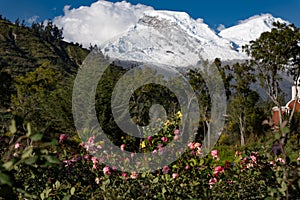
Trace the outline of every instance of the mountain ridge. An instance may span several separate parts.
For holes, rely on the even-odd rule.
[[[251,17],[240,22],[240,24],[225,29],[218,33],[214,32],[209,26],[202,21],[193,19],[186,12],[178,12],[163,10],[146,10],[136,23],[124,33],[99,46],[105,54],[112,58],[142,62],[148,62],[160,64],[164,64],[177,67],[184,67],[197,64],[200,60],[206,60],[213,61],[216,57],[224,61],[237,60],[243,60],[249,58],[240,48],[249,42],[258,38],[260,34],[266,31],[270,31],[273,27],[272,23],[278,21],[282,23],[289,23],[281,18],[276,18],[269,14]]]

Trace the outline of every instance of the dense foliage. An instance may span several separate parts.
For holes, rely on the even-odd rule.
[[[72,44],[62,41],[62,31],[52,24],[34,24],[30,28],[16,20],[14,24],[0,17],[0,166],[0,198],[11,199],[197,199],[298,199],[300,195],[300,150],[299,113],[294,113],[290,119],[283,119],[277,130],[269,120],[271,106],[282,104],[279,85],[280,73],[287,72],[294,81],[298,78],[300,52],[299,48],[300,34],[299,29],[291,25],[276,24],[272,32],[264,34],[257,40],[244,48],[252,58],[244,63],[223,64],[219,58],[214,63],[202,62],[205,69],[216,66],[223,80],[229,109],[223,133],[214,149],[204,158],[201,144],[204,136],[210,134],[211,112],[211,100],[207,85],[199,70],[193,68],[184,74],[196,92],[200,107],[200,119],[195,141],[187,144],[183,154],[178,160],[153,172],[146,172],[139,174],[135,172],[123,172],[112,166],[105,166],[100,159],[119,159],[118,155],[106,154],[102,157],[95,157],[87,149],[99,152],[107,144],[96,140],[96,136],[91,136],[85,141],[80,140],[75,129],[72,114],[72,90],[76,72],[89,52],[77,44]],[[130,69],[137,66],[129,63],[125,68],[118,62],[111,64],[106,70],[97,88],[96,101],[96,111],[99,122],[108,136],[123,151],[130,151],[133,159],[137,152],[151,152],[155,154],[164,154],[164,146],[179,139],[182,131],[178,129],[182,116],[176,95],[168,89],[156,84],[148,84],[133,92],[129,102],[131,116],[134,122],[143,126],[149,122],[149,110],[153,104],[163,105],[169,119],[162,121],[163,129],[157,132],[146,130],[149,135],[146,139],[136,138],[123,133],[114,121],[111,109],[111,93],[118,80]],[[255,88],[259,84],[268,91],[270,100],[263,99]],[[151,71],[142,71],[150,77],[154,76]],[[133,162],[132,158],[120,162]],[[144,163],[134,163],[142,168]],[[100,51],[95,46],[94,51]]]

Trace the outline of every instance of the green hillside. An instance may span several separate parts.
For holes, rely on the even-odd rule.
[[[88,53],[89,51],[83,48],[77,44],[73,44],[62,41],[62,30],[60,30],[50,22],[46,25],[37,24],[33,24],[32,27],[26,27],[18,22],[12,23],[5,19],[0,19],[0,68],[2,72],[5,71],[14,76],[20,74],[33,70],[42,65],[51,65],[65,70],[72,73],[82,62]]]
[[[34,116],[43,126],[44,121],[40,119],[42,113],[35,111],[42,106],[50,105],[63,96],[67,98],[63,92],[67,91],[70,96],[71,87],[69,79],[75,75],[77,70],[89,52],[89,50],[83,48],[78,44],[68,43],[63,41],[62,30],[59,29],[50,22],[46,24],[34,24],[30,27],[25,26],[24,23],[19,24],[18,20],[13,23],[0,17],[0,132],[5,132],[9,123],[10,119],[18,117],[21,119],[20,126],[27,121],[32,121]],[[56,111],[43,108],[48,115]],[[69,85],[68,90],[64,89]],[[68,110],[70,105],[68,101]],[[59,106],[53,107],[55,108],[59,108]]]

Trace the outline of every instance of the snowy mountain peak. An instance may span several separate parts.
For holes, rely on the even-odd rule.
[[[235,44],[240,51],[242,46],[249,43],[250,41],[255,40],[261,35],[261,33],[269,31],[274,27],[273,24],[275,22],[286,23],[290,23],[280,18],[276,18],[274,17],[270,14],[263,14],[261,15],[257,15],[249,18],[245,20],[240,21],[239,24],[223,30],[218,34],[220,36]]]
[[[142,18],[145,16],[154,17],[159,18],[157,19],[162,19],[169,20],[173,22],[174,22],[190,21],[191,20],[190,16],[186,13],[184,12],[180,12],[164,10],[149,10],[144,12]]]
[[[145,11],[137,23],[124,34],[119,37],[113,39],[101,46],[104,53],[112,58],[116,58],[122,60],[127,60],[141,62],[146,62],[169,65],[179,67],[184,67],[198,63],[202,59],[207,59],[211,61],[216,58],[220,58],[223,60],[244,59],[245,55],[238,52],[233,49],[229,41],[220,37],[205,24],[199,20],[192,19],[188,14],[183,12],[161,11],[152,11]]]
[[[272,28],[273,28],[273,23],[278,21],[284,23],[282,22],[286,22],[280,18],[276,18],[271,15],[272,14],[267,13],[267,14],[256,15],[244,20],[240,20],[239,23],[239,25],[249,23],[254,24],[261,23],[263,22],[267,27]]]

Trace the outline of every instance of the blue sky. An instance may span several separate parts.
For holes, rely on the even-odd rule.
[[[205,23],[207,23],[211,28],[216,29],[219,24],[223,24],[227,27],[237,24],[239,20],[242,20],[254,15],[265,13],[270,13],[276,17],[280,17],[293,23],[300,28],[300,0],[222,0],[184,0],[186,1],[178,0],[128,0],[127,2],[134,4],[140,3],[151,6],[155,9],[163,9],[186,12],[194,18],[203,18]],[[63,15],[63,7],[70,4],[73,9],[83,5],[87,6],[98,0],[25,0],[0,0],[0,14],[13,21],[17,18],[28,20],[30,18],[34,16],[38,16],[38,20],[52,19],[56,16]],[[111,2],[117,2],[112,0]]]

